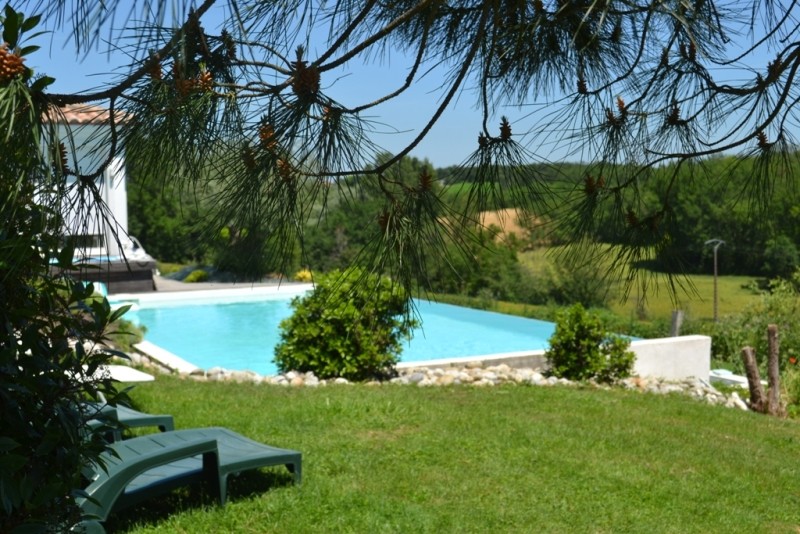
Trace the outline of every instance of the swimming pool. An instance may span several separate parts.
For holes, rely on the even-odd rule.
[[[201,368],[222,367],[231,370],[251,370],[263,375],[274,375],[278,371],[273,362],[273,349],[280,339],[278,323],[291,314],[290,299],[308,289],[290,289],[278,292],[250,292],[215,294],[214,290],[181,294],[142,296],[113,299],[116,304],[129,302],[135,306],[125,317],[146,327],[145,339]],[[414,332],[414,338],[404,345],[401,362],[412,362],[545,349],[555,327],[553,323],[426,301],[416,301],[422,324]]]

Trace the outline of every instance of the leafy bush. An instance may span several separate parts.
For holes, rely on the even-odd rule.
[[[308,269],[302,269],[294,275],[294,281],[308,283],[313,281],[313,276],[312,272]]]
[[[321,378],[345,377],[351,381],[385,377],[392,372],[402,350],[401,340],[409,339],[416,322],[410,318],[409,297],[399,286],[395,286],[390,279],[370,274],[355,268],[342,272],[334,271],[318,279],[315,289],[305,296],[292,300],[293,315],[281,322],[281,340],[275,349],[275,362],[281,372],[292,370],[313,373]]]
[[[550,347],[545,354],[552,375],[573,380],[585,380],[593,378],[602,382],[609,382],[629,376],[633,367],[635,355],[627,350],[630,343],[626,338],[606,333],[598,317],[586,312],[582,305],[576,304],[557,314],[555,332],[549,341]]]
[[[210,251],[208,235],[202,226],[203,214],[208,209],[192,192],[166,186],[160,176],[150,176],[146,174],[148,165],[137,165],[137,158],[129,158],[126,165],[128,176],[127,192],[129,211],[129,230],[146,248],[150,255],[163,261],[174,262],[196,262],[205,260]]]
[[[580,263],[570,258],[564,257],[557,257],[548,273],[549,296],[555,303],[564,304],[579,303],[586,307],[607,307],[608,303],[612,296],[612,284],[607,278],[605,269],[600,268],[594,263]]]
[[[221,271],[233,273],[239,279],[249,281],[256,281],[269,271],[268,260],[265,253],[266,232],[231,226],[226,226],[221,229],[214,243],[213,263],[215,267]]]
[[[143,340],[147,328],[143,325],[138,325],[126,319],[120,318],[109,326],[106,336],[108,340],[114,348],[123,352],[130,352],[134,350],[133,346]]]
[[[787,414],[793,418],[800,416],[800,369],[796,357],[789,360],[786,370],[781,377],[783,399],[786,403]]]
[[[188,274],[183,280],[184,283],[193,283],[204,282],[209,279],[209,273],[202,269],[195,269]]]
[[[763,256],[764,258],[762,269],[763,274],[769,277],[790,277],[800,264],[800,254],[792,239],[782,234],[771,239],[767,240]]]
[[[515,302],[540,303],[546,301],[546,295],[537,282],[519,263],[516,250],[505,243],[496,241],[492,232],[477,229],[474,233],[463,236],[461,241],[445,240],[445,249],[432,252],[426,257],[426,273],[422,285],[433,292],[440,293],[457,294],[472,297],[479,297],[483,300],[503,300]]]
[[[782,370],[789,359],[800,357],[800,330],[796,329],[797,318],[800,314],[800,294],[792,281],[778,279],[770,281],[769,290],[763,293],[760,301],[746,308],[739,314],[726,317],[714,324],[709,325],[705,333],[712,336],[712,352],[714,358],[725,363],[736,372],[744,372],[741,360],[741,349],[746,346],[754,347],[762,368],[765,364],[768,347],[766,332],[769,324],[777,324],[780,340],[781,366]],[[800,278],[799,274],[795,272],[794,279]]]
[[[49,158],[61,150],[54,127],[40,124],[50,105],[41,93],[53,80],[46,77],[33,78],[33,70],[25,68],[12,79],[0,82],[0,120],[5,132],[0,138],[0,325],[0,520],[0,532],[67,532],[81,515],[74,496],[82,484],[81,471],[87,464],[98,461],[105,446],[101,435],[105,430],[93,430],[86,424],[87,415],[80,407],[82,401],[102,391],[111,402],[116,401],[112,379],[95,372],[112,358],[112,351],[99,350],[109,326],[125,312],[111,310],[107,300],[94,295],[94,286],[75,283],[54,273],[74,270],[74,249],[65,238],[62,213],[88,213],[86,209],[97,190],[94,180],[68,182],[62,165]],[[19,50],[20,58],[38,47],[26,45],[21,34],[37,32],[38,17],[26,18],[7,4],[0,15],[3,38],[9,50]]]

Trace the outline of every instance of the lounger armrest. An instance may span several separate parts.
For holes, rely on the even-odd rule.
[[[162,446],[156,442],[138,438],[131,440],[117,442],[110,446],[111,450],[103,454],[106,465],[106,470],[99,466],[95,467],[95,477],[85,489],[88,498],[79,498],[78,503],[86,516],[94,517],[102,521],[106,520],[116,501],[131,481],[148,470],[176,461],[203,454],[203,469],[216,475],[218,468],[218,447],[216,439],[200,439]]]

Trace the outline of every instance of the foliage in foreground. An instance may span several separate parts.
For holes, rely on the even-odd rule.
[[[769,324],[777,324],[780,343],[781,369],[785,369],[790,361],[800,359],[800,332],[797,327],[797,319],[800,315],[800,271],[796,271],[791,280],[777,279],[770,281],[768,290],[763,292],[758,300],[737,314],[722,318],[718,323],[709,325],[706,332],[712,336],[712,354],[714,358],[725,363],[734,371],[744,372],[741,356],[742,347],[750,346],[755,349],[758,360],[764,365],[768,355],[767,328]]]
[[[549,342],[549,348],[545,354],[551,373],[555,376],[575,380],[595,379],[601,382],[609,382],[630,376],[635,359],[634,354],[627,350],[630,344],[628,339],[607,332],[598,317],[590,314],[578,303],[557,314],[555,331]]]
[[[246,532],[261,533],[367,532],[441,534],[468,532],[528,533],[532,531],[559,533],[584,532],[684,534],[718,532],[737,534],[792,532],[800,522],[800,502],[794,489],[800,470],[796,457],[800,436],[798,423],[707,405],[679,395],[661,396],[614,389],[603,391],[589,388],[506,386],[491,389],[462,386],[435,388],[348,385],[319,388],[285,388],[251,384],[201,383],[160,376],[155,382],[137,385],[131,394],[141,410],[172,413],[180,427],[223,425],[259,441],[303,452],[304,482],[295,487],[283,466],[230,478],[230,502],[223,508],[197,490],[147,502],[117,517],[109,531],[129,534]],[[201,398],[214,398],[214,403],[197,403]]]
[[[362,380],[382,377],[391,373],[400,356],[403,339],[408,339],[416,321],[408,319],[410,312],[410,297],[389,279],[370,274],[354,267],[344,272],[334,271],[318,279],[314,290],[306,296],[296,298],[292,301],[293,315],[281,322],[281,340],[275,349],[275,362],[280,372],[291,371],[312,372],[320,378],[342,377],[351,380]]]
[[[67,185],[67,158],[61,150],[50,152],[44,140],[58,138],[52,128],[41,124],[50,111],[43,101],[32,97],[30,91],[45,88],[53,79],[33,78],[33,72],[24,66],[24,56],[37,47],[23,47],[23,36],[37,29],[38,17],[26,18],[7,6],[0,15],[3,31],[0,49],[0,123],[4,128],[0,140],[0,532],[64,532],[79,519],[80,511],[74,501],[76,491],[82,486],[81,469],[96,460],[104,447],[99,433],[88,428],[79,402],[102,391],[111,400],[115,399],[110,378],[94,373],[112,357],[109,351],[97,350],[109,327],[124,311],[112,312],[106,300],[93,297],[93,287],[76,284],[58,275],[59,270],[73,270],[73,248],[62,241],[67,208],[80,209],[80,202],[98,192],[93,182]],[[87,189],[76,192],[84,184]]]

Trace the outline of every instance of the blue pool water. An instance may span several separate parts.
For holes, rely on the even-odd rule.
[[[204,369],[218,366],[233,370],[252,370],[264,375],[273,375],[278,372],[273,362],[273,348],[280,341],[278,323],[291,314],[289,298],[227,303],[180,304],[142,306],[126,316],[146,327],[145,339]],[[553,323],[420,300],[417,305],[422,325],[415,330],[413,339],[405,345],[401,357],[402,362],[409,362],[545,349],[555,327]]]

